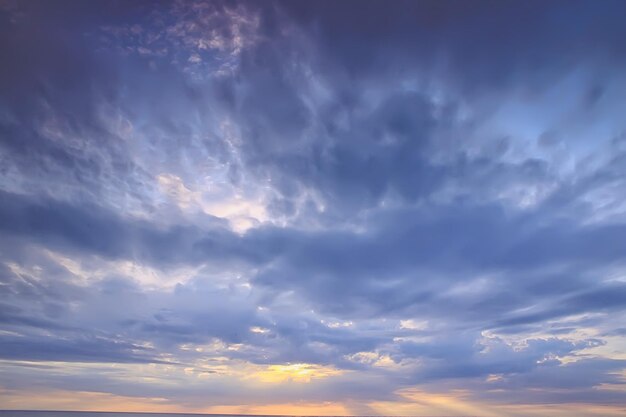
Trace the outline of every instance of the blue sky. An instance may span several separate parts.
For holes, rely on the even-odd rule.
[[[623,1],[457,1],[384,2],[21,1],[1,0],[0,17],[0,408],[343,415],[618,416],[626,411],[626,51]]]

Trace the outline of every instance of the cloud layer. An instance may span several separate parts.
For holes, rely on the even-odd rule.
[[[620,414],[626,410],[626,144],[623,97],[626,92],[623,2],[558,2],[370,2],[85,2],[0,1],[0,380],[0,395],[7,408],[50,408],[324,414],[533,415],[594,416]]]

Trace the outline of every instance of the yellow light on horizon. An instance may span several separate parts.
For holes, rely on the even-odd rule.
[[[277,364],[268,366],[264,369],[253,373],[249,378],[254,378],[266,383],[280,383],[290,381],[290,382],[307,383],[314,379],[320,379],[340,375],[344,372],[332,367],[326,367],[318,365],[302,363],[294,363],[282,365]]]

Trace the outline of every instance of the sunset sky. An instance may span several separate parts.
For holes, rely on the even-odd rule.
[[[626,1],[275,1],[231,2],[112,0],[0,0],[0,409],[41,409],[280,414],[520,417],[608,417],[626,414]]]

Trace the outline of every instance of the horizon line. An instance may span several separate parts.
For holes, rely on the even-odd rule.
[[[0,413],[11,412],[26,412],[49,413],[87,413],[110,414],[133,414],[156,415],[183,415],[206,416],[238,416],[261,417],[433,417],[435,416],[407,415],[389,415],[383,414],[361,415],[354,415],[350,414],[340,415],[298,414],[252,414],[224,413],[172,412],[140,411],[105,411],[83,410],[37,410],[15,409],[0,409]],[[477,417],[479,416],[466,415],[464,416],[436,416],[439,417]]]

